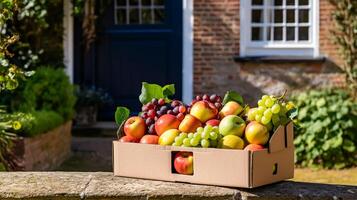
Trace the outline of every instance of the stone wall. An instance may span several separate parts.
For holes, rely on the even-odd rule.
[[[343,61],[338,55],[338,49],[333,43],[330,30],[334,27],[331,18],[331,12],[333,8],[327,0],[320,0],[320,55],[326,59],[318,61],[269,62],[263,61],[235,62],[234,57],[239,55],[240,33],[240,0],[225,0],[221,1],[209,0],[194,0],[194,94],[213,93],[221,94],[227,90],[234,90],[238,91],[245,96],[248,102],[253,102],[263,93],[277,94],[286,89],[290,91],[301,90],[308,88],[335,86],[343,85],[343,77],[338,66]]]
[[[207,199],[222,200],[293,200],[302,199],[325,200],[356,200],[357,194],[357,186],[333,185],[285,181],[280,183],[269,185],[254,189],[243,189],[179,183],[162,182],[119,177],[114,177],[112,173],[60,172],[0,172],[0,199],[16,199],[31,200],[35,199],[40,200],[49,199],[53,200],[92,199],[99,199],[104,200],[117,199],[164,200],[186,199],[195,200]]]
[[[71,148],[71,132],[72,122],[70,121],[46,133],[29,138],[20,138],[16,143],[14,148],[16,156],[20,165],[16,170],[35,171],[52,170],[56,168],[65,160],[70,156]]]

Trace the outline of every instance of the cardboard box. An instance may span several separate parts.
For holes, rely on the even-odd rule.
[[[113,142],[113,160],[114,176],[121,176],[156,180],[202,184],[233,187],[252,188],[292,178],[294,174],[294,157],[293,134],[293,124],[289,123],[286,127],[280,126],[272,136],[269,142],[269,148],[253,152],[241,150],[234,150],[211,148],[192,148],[154,145],[146,144]],[[173,160],[174,154],[179,151],[187,151],[193,153],[193,159],[194,171],[193,175],[183,175],[175,173],[173,167]]]

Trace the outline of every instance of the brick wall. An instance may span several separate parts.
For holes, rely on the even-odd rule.
[[[55,169],[64,161],[70,156],[71,150],[71,132],[72,122],[70,121],[52,130],[37,136],[28,138],[22,138],[18,140],[15,144],[14,149],[14,153],[18,162],[20,166],[17,170],[32,171],[37,170],[35,171],[51,170]]]
[[[286,89],[290,91],[301,90],[310,87],[317,87],[335,85],[340,83],[341,79],[340,74],[336,74],[338,68],[334,63],[342,63],[338,55],[337,47],[333,45],[330,32],[332,26],[331,15],[332,7],[327,0],[320,0],[320,55],[327,56],[330,61],[317,63],[313,62],[297,63],[291,63],[287,62],[281,63],[239,63],[234,61],[234,56],[239,55],[240,23],[240,17],[239,13],[240,7],[239,0],[194,0],[194,94],[213,93],[221,94],[227,90],[234,90],[238,91],[245,96],[248,102],[253,102],[263,93],[279,93]]]

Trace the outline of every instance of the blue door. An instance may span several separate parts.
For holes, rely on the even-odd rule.
[[[96,57],[93,64],[93,68],[90,76],[96,86],[106,89],[112,96],[116,105],[120,105],[129,107],[131,111],[137,112],[141,107],[138,97],[141,91],[141,84],[143,81],[151,83],[156,83],[161,85],[174,83],[176,88],[176,98],[181,98],[182,84],[182,0],[114,0],[107,10],[105,15],[99,20],[97,40],[95,50]],[[101,111],[101,119],[113,119],[114,106]]]

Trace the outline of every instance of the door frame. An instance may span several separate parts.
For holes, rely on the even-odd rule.
[[[183,0],[183,9],[182,7],[183,15],[183,29],[182,59],[182,99],[185,103],[189,103],[193,97],[193,64],[194,60],[193,51],[193,41],[194,37],[193,30],[194,25],[193,4],[193,0]],[[74,30],[73,16],[71,12],[73,7],[71,1],[64,1],[63,10],[64,8],[63,25],[64,29],[63,46],[63,50],[64,56],[63,61],[65,66],[65,70],[71,81],[73,84],[74,72],[74,42],[73,38]]]

